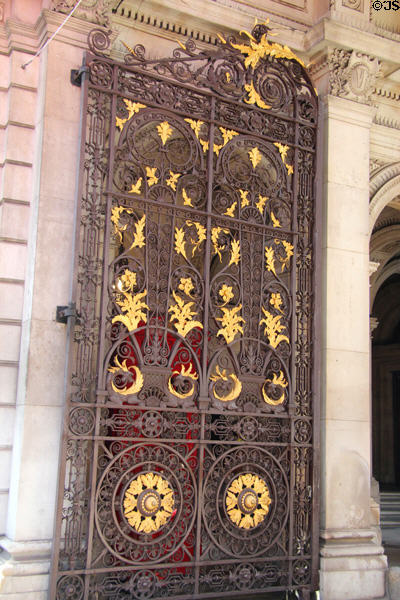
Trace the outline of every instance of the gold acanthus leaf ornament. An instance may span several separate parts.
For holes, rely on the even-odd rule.
[[[234,130],[228,130],[222,127],[219,127],[219,129],[222,135],[223,139],[223,146],[224,146],[235,136],[239,135],[239,133]]]
[[[140,192],[143,178],[141,176],[134,185],[133,183],[128,193],[132,193],[140,195],[141,191]]]
[[[130,526],[139,533],[150,534],[159,530],[172,517],[174,506],[174,493],[170,486],[169,482],[157,473],[149,472],[138,476],[132,480],[125,494],[123,502],[124,514]]]
[[[183,202],[184,206],[189,206],[193,208],[192,200],[188,195],[184,187],[182,190],[182,192]]]
[[[198,327],[203,329],[202,323],[193,319],[193,317],[197,316],[197,312],[192,310],[193,302],[189,302],[185,303],[185,301],[173,291],[172,294],[176,304],[172,305],[168,310],[168,312],[172,313],[171,320],[179,334],[184,337],[194,328]]]
[[[116,235],[122,244],[123,238],[122,233],[127,230],[127,224],[120,226],[120,219],[123,213],[125,212],[130,215],[133,214],[133,211],[122,206],[114,206],[111,210],[111,221],[114,227],[114,235]]]
[[[231,245],[231,250],[230,261],[227,266],[229,266],[232,264],[238,265],[241,257],[240,252],[240,242],[241,241],[233,239]]]
[[[160,136],[163,145],[165,145],[168,140],[171,136],[173,132],[173,130],[170,125],[167,121],[164,121],[158,125],[157,128],[158,135]]]
[[[144,231],[146,220],[146,215],[144,214],[139,221],[135,222],[135,231],[133,235],[133,241],[129,249],[130,250],[136,247],[141,248],[145,246],[145,240]]]
[[[262,157],[262,156],[258,148],[259,147],[255,147],[248,151],[248,154],[253,167],[254,170],[260,162]]]
[[[263,216],[264,212],[264,209],[266,204],[269,199],[269,198],[260,194],[259,195],[259,200],[256,204],[256,206],[262,216]]]
[[[271,306],[283,314],[283,310],[281,309],[282,303],[282,299],[281,295],[278,291],[277,293],[272,293],[269,302]]]
[[[213,389],[213,393],[216,399],[222,402],[229,402],[234,400],[239,397],[242,389],[242,384],[238,378],[234,373],[227,374],[226,369],[221,369],[217,364],[214,374],[210,376],[210,381],[216,383],[219,381],[230,382],[232,386],[231,390],[226,394],[222,395],[217,392],[214,385]]]
[[[270,217],[271,215],[271,219],[273,226],[273,227],[280,228],[282,227],[280,223],[280,222],[277,217],[276,218],[274,214],[271,210]]]
[[[124,124],[129,120],[126,118],[121,118],[117,116],[116,119],[116,127],[120,129],[120,131],[122,131]]]
[[[248,198],[248,195],[249,191],[245,190],[239,189],[239,191],[241,198],[241,207],[244,208],[250,204],[250,202]]]
[[[181,254],[185,259],[187,259],[185,246],[186,246],[185,237],[185,233],[183,227],[179,228],[175,226],[175,244],[174,248],[177,254]]]
[[[116,300],[116,303],[125,314],[121,315],[117,315],[112,319],[112,323],[119,322],[123,323],[127,327],[128,331],[132,331],[138,328],[139,321],[147,322],[147,316],[143,309],[150,309],[143,300],[147,295],[147,291],[146,289],[142,292],[135,294],[128,293],[132,289],[130,286],[129,290],[120,289],[121,292],[124,297],[123,300]],[[131,271],[126,270],[124,275],[131,277],[126,273],[134,275]]]
[[[195,387],[193,383],[187,392],[178,392],[173,386],[172,380],[175,375],[184,378],[188,378],[194,381],[198,379],[198,374],[192,372],[192,365],[190,364],[186,370],[184,365],[181,365],[181,371],[173,370],[172,374],[168,380],[168,388],[171,393],[175,396],[181,399],[189,398],[193,394]]]
[[[263,307],[261,307],[264,314],[265,318],[260,320],[260,325],[265,324],[264,334],[268,337],[269,344],[274,348],[278,348],[277,347],[282,341],[289,343],[289,338],[281,333],[285,328],[285,326],[281,324],[282,315],[278,315],[274,316],[268,311]]]
[[[288,145],[282,145],[282,144],[277,142],[273,144],[278,148],[282,161],[286,168],[289,175],[293,174],[293,166],[286,163],[286,158],[289,147]]]
[[[167,186],[171,187],[175,192],[178,179],[181,175],[182,174],[176,173],[171,172],[173,171],[169,171],[170,176],[166,181]]]
[[[227,216],[232,217],[232,219],[235,215],[235,212],[237,204],[237,201],[234,201],[231,205],[225,212],[224,215]]]
[[[271,246],[266,246],[265,249],[265,253],[266,267],[267,271],[272,272],[276,277],[277,275],[275,269],[275,264],[274,259],[275,261],[275,255],[274,250]]]
[[[192,298],[191,292],[193,291],[194,287],[192,280],[190,277],[186,277],[188,278],[181,278],[179,284],[178,289],[182,291],[183,293]]]
[[[265,481],[260,477],[254,474],[249,473],[245,473],[233,480],[227,491],[225,502],[228,515],[232,522],[239,527],[245,529],[251,529],[257,527],[265,518],[269,511],[271,500],[268,487]]]
[[[188,118],[183,119],[188,123],[194,132],[197,138],[199,140],[200,130],[204,122],[200,120],[195,120]]]
[[[224,337],[227,344],[231,343],[234,339],[237,334],[239,333],[243,334],[243,328],[240,323],[245,323],[245,321],[241,315],[237,314],[242,308],[242,303],[236,307],[230,309],[226,307],[220,307],[223,313],[223,317],[217,317],[216,320],[221,322],[222,327],[218,331],[216,335],[218,336],[221,335]]]
[[[210,141],[206,140],[199,139],[199,141],[202,147],[204,153],[206,153],[209,149],[209,142]]]
[[[128,111],[128,120],[130,120],[134,115],[134,114],[138,113],[140,109],[145,108],[146,108],[146,105],[137,102],[133,102],[127,99],[123,99],[124,102]]]
[[[111,381],[111,386],[113,391],[121,395],[131,395],[136,394],[143,388],[144,379],[140,369],[136,366],[127,367],[127,359],[120,363],[117,356],[114,359],[114,367],[109,367],[107,371],[114,374],[119,373],[125,376],[128,380],[123,388],[119,388],[115,386],[114,381]],[[135,382],[132,378],[133,372],[135,375]]]
[[[267,393],[265,389],[265,386],[270,384],[284,388],[288,386],[288,382],[286,380],[282,371],[280,371],[279,376],[274,372],[272,380],[268,378],[264,383],[262,389],[262,393],[264,401],[268,404],[273,406],[277,406],[283,403],[285,398],[285,393],[283,388],[281,396],[276,400],[272,399]]]
[[[243,100],[248,104],[255,104],[260,108],[265,109],[269,109],[272,107],[271,106],[265,103],[262,99],[258,92],[255,90],[253,81],[249,84],[245,84],[245,90],[246,90],[248,94],[248,98]]]
[[[146,166],[146,171],[147,183],[149,187],[150,187],[158,183],[158,178],[156,175],[157,167],[152,167]]]
[[[296,61],[305,67],[304,62],[296,56],[288,46],[283,46],[278,43],[270,43],[267,39],[267,33],[262,34],[260,41],[257,41],[253,35],[246,31],[241,31],[240,35],[244,34],[250,39],[250,45],[240,44],[231,44],[232,47],[240,51],[242,55],[246,55],[244,62],[245,68],[256,68],[260,60],[270,56],[277,58],[284,58]],[[223,43],[227,43],[221,36],[218,36]],[[267,19],[264,24],[266,25],[270,20]]]
[[[137,275],[133,272],[128,269],[125,269],[124,273],[118,277],[117,283],[116,287],[119,292],[124,292],[133,291],[133,290],[137,283]]]

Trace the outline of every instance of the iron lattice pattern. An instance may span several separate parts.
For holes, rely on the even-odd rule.
[[[313,433],[312,420],[313,214],[317,107],[314,92],[305,71],[292,55],[272,57],[264,28],[257,27],[252,48],[226,40],[213,52],[197,52],[190,42],[166,61],[148,61],[141,46],[120,65],[100,55],[87,56],[85,143],[82,152],[81,198],[76,300],[79,320],[75,329],[70,362],[71,383],[67,409],[53,595],[57,600],[231,597],[291,589],[315,590],[312,520]]]

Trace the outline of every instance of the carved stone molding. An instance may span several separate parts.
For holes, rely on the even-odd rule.
[[[374,330],[378,327],[379,323],[378,319],[376,317],[370,316],[370,335],[372,339]]]
[[[74,16],[81,19],[103,26],[108,27],[110,22],[110,16],[112,0],[83,0],[78,9],[75,11]],[[66,14],[70,13],[76,3],[76,0],[52,0],[52,10]]]
[[[354,51],[336,48],[329,57],[328,61],[329,67],[329,93],[341,97],[357,101],[366,104],[371,104],[371,96],[374,89],[375,82],[379,69],[379,62],[377,58]]]
[[[355,10],[359,12],[363,12],[364,9],[363,0],[342,0],[342,6],[345,7]]]

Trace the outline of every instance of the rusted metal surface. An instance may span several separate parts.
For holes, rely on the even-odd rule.
[[[313,521],[312,489],[315,485],[313,416],[315,400],[313,377],[314,345],[314,236],[317,100],[305,70],[291,55],[272,56],[266,41],[267,27],[257,26],[252,34],[259,57],[229,39],[210,52],[198,52],[190,41],[169,60],[148,61],[141,46],[129,51],[124,65],[100,55],[108,40],[101,31],[93,31],[83,87],[84,113],[74,299],[79,320],[71,326],[70,383],[66,408],[51,594],[56,600],[249,597],[281,590],[299,590],[306,598],[317,585],[317,544]]]

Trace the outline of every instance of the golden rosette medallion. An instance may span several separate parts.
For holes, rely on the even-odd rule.
[[[124,514],[130,526],[139,533],[144,533],[149,534],[158,531],[161,527],[165,525],[172,515],[174,507],[174,493],[166,480],[157,473],[149,472],[150,473],[141,474],[131,481],[123,499]]]
[[[264,480],[255,474],[246,473],[233,480],[227,491],[225,503],[228,515],[232,522],[240,528],[251,529],[256,527],[263,522],[269,511],[271,500],[268,487]]]

